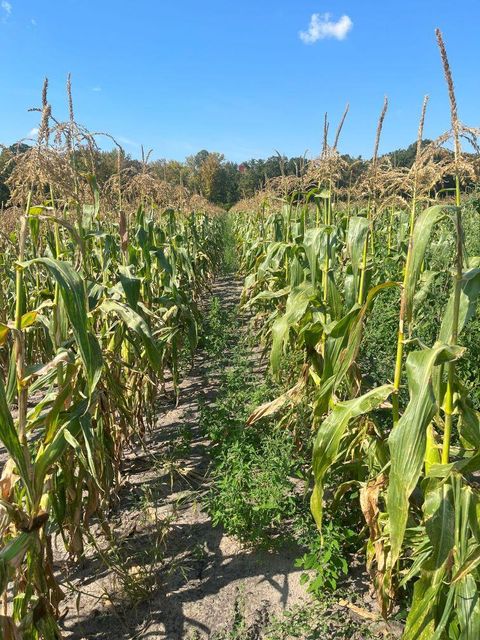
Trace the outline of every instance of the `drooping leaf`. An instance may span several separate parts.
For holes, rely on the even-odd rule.
[[[464,273],[462,279],[460,287],[459,315],[458,320],[458,336],[465,326],[475,315],[477,306],[477,302],[480,295],[480,268],[475,268]],[[448,302],[444,313],[439,335],[439,341],[444,342],[448,342],[452,333],[454,310],[454,292],[452,292]]]
[[[305,283],[292,290],[287,299],[285,314],[276,320],[272,328],[272,342],[271,361],[272,371],[277,372],[279,367],[282,351],[289,335],[290,329],[303,317],[312,298],[316,294],[314,289],[310,284]]]
[[[362,260],[365,242],[369,231],[370,224],[366,217],[352,216],[349,221],[347,236],[347,250],[351,260],[351,265],[353,274],[354,300],[358,297],[357,293],[358,283],[358,275]]]
[[[88,408],[88,401],[82,401],[70,408],[63,416],[63,420],[54,437],[48,444],[41,446],[38,452],[33,466],[35,494],[38,500],[43,492],[43,486],[46,475],[50,472],[53,466],[60,458],[63,454],[67,446],[68,442],[65,436],[65,432],[69,431],[75,438],[81,430],[81,420],[86,420],[90,418],[84,414]]]
[[[430,241],[431,234],[434,227],[440,220],[444,219],[449,207],[439,205],[435,205],[426,209],[420,213],[415,224],[412,239],[412,248],[410,256],[410,262],[408,270],[406,274],[405,291],[405,314],[406,320],[409,324],[412,319],[413,305],[416,288],[420,275],[423,262],[425,257],[425,253]]]
[[[119,275],[119,279],[125,294],[128,303],[133,310],[136,311],[139,299],[140,299],[141,279],[133,275],[132,272],[131,266],[127,267],[119,266],[118,271]]]
[[[426,443],[426,431],[435,411],[435,398],[432,382],[433,370],[436,365],[452,360],[460,356],[463,350],[460,348],[437,343],[433,348],[410,353],[407,359],[406,366],[410,398],[407,408],[389,436],[389,445],[391,456],[391,465],[387,498],[387,509],[390,521],[391,545],[391,563],[395,564],[400,554],[408,517],[409,499],[419,479],[425,457]]]
[[[386,400],[393,390],[393,385],[382,385],[354,399],[336,404],[333,410],[319,426],[313,448],[313,468],[315,483],[315,491],[312,497],[311,504],[312,511],[318,527],[321,528],[322,512],[323,481],[326,472],[336,458],[340,444],[352,420],[377,408]]]
[[[149,361],[152,367],[158,372],[162,372],[162,357],[156,342],[152,336],[146,321],[137,313],[127,305],[114,300],[106,300],[101,304],[101,309],[106,313],[114,312],[134,334],[138,336],[143,344]]]
[[[18,568],[21,564],[26,553],[33,544],[35,544],[35,534],[30,532],[23,532],[7,543],[0,551],[0,590],[2,593],[6,590],[9,578],[9,569],[14,568]]]
[[[100,377],[103,364],[100,346],[94,333],[89,330],[87,312],[87,302],[84,281],[71,264],[66,262],[49,258],[37,258],[21,265],[25,268],[32,264],[40,264],[46,267],[57,283],[64,303],[66,312],[75,337],[82,360],[86,370],[89,394],[92,394]]]
[[[328,246],[328,237],[334,231],[334,227],[322,224],[314,228],[307,229],[304,235],[303,245],[310,269],[311,283],[315,287],[317,283],[317,274],[323,267],[326,258]]]
[[[8,407],[5,391],[2,380],[0,378],[0,439],[3,444],[14,461],[28,493],[32,495],[31,485],[28,467],[24,452],[17,433],[12,416]]]

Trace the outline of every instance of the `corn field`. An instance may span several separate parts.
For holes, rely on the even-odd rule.
[[[11,179],[14,203],[25,206],[11,234],[2,232],[0,274],[0,357],[4,381],[0,382],[0,438],[8,454],[1,480],[1,518],[0,589],[3,595],[2,638],[60,638],[56,619],[63,594],[52,569],[52,536],[60,535],[70,557],[80,559],[93,514],[109,538],[108,513],[120,486],[122,458],[125,444],[144,435],[154,425],[156,402],[170,390],[178,394],[181,358],[192,357],[198,341],[198,297],[215,272],[220,255],[222,221],[205,201],[192,213],[158,209],[156,191],[162,188],[147,173],[129,181],[120,168],[105,196],[105,203],[117,198],[115,208],[104,209],[90,161],[94,138],[75,124],[70,101],[71,119],[65,123],[53,121],[45,84],[39,142],[18,159]]]
[[[301,376],[292,388],[252,412],[247,425],[282,413],[285,430],[298,404],[306,399],[311,410],[312,456],[311,512],[321,537],[324,514],[350,493],[357,490],[364,523],[367,567],[382,615],[388,620],[400,597],[411,596],[404,634],[406,640],[478,639],[480,635],[480,413],[471,393],[479,370],[463,341],[476,316],[480,291],[480,245],[478,241],[478,131],[459,120],[451,72],[441,34],[437,33],[452,112],[450,130],[431,143],[423,144],[423,127],[428,114],[428,96],[421,107],[415,162],[410,170],[399,169],[377,154],[384,121],[388,116],[388,100],[382,105],[369,170],[356,180],[336,149],[348,107],[331,144],[326,116],[322,154],[301,177],[282,176],[252,199],[239,202],[228,214],[233,224],[240,271],[244,278],[242,309],[253,315],[251,330],[266,351],[273,374],[280,375],[283,355],[294,352],[301,360]],[[58,619],[63,594],[60,577],[53,570],[52,538],[60,538],[70,559],[80,561],[93,519],[110,540],[109,514],[120,490],[125,447],[154,428],[160,399],[179,394],[183,362],[194,357],[202,317],[199,303],[222,264],[226,214],[198,196],[192,198],[182,189],[172,192],[148,171],[148,156],[143,156],[144,171],[133,177],[123,170],[120,150],[117,172],[101,190],[97,183],[94,157],[98,136],[76,124],[69,85],[69,120],[60,123],[53,115],[44,84],[37,144],[17,156],[10,178],[11,201],[0,236],[0,432],[4,462],[0,485],[0,579],[3,639],[49,640],[61,637]],[[378,301],[388,294],[395,300],[396,331],[389,336],[394,360],[391,372],[380,384],[361,363],[366,332]],[[428,319],[432,291],[440,291],[441,318],[433,341],[426,345],[422,328]],[[341,477],[333,493],[324,489],[332,471]],[[462,379],[465,361],[475,378]]]
[[[304,365],[299,381],[281,396],[257,409],[249,418],[250,424],[287,406],[295,406],[306,395],[312,408],[314,440],[312,462],[314,481],[310,508],[321,533],[324,510],[332,508],[356,487],[367,532],[367,565],[383,616],[391,615],[398,594],[413,584],[404,639],[476,638],[480,636],[480,604],[478,595],[480,554],[479,518],[480,498],[478,481],[480,433],[478,408],[471,402],[469,385],[458,374],[460,362],[470,356],[461,341],[477,311],[480,288],[480,256],[471,253],[464,223],[471,229],[478,224],[478,201],[462,186],[474,183],[479,170],[475,156],[462,153],[462,139],[476,146],[478,131],[463,125],[458,117],[452,78],[441,34],[437,34],[451,105],[451,130],[429,145],[422,144],[428,97],[421,110],[415,165],[406,173],[378,159],[378,146],[388,101],[382,106],[369,173],[358,183],[349,182],[336,147],[343,120],[330,147],[326,121],[323,154],[302,181],[283,178],[253,201],[237,204],[236,230],[245,278],[243,303],[253,311],[260,341],[269,349],[271,370],[278,373],[284,352],[301,352]],[[396,335],[389,336],[396,351],[395,364],[384,384],[369,386],[369,371],[362,371],[358,363],[365,327],[377,299],[387,294],[389,289],[397,290],[398,318]],[[434,343],[424,345],[418,332],[430,309],[424,307],[430,287],[444,273],[450,274]],[[332,470],[342,478],[328,502],[323,488]],[[445,191],[443,178],[454,175],[455,187]],[[441,151],[449,140],[454,144],[453,154]]]

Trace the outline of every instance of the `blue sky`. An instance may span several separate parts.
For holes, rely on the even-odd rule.
[[[48,75],[54,115],[65,117],[65,78],[71,71],[77,120],[94,130],[107,131],[117,137],[132,156],[138,156],[141,143],[154,150],[153,156],[181,159],[203,148],[221,152],[234,161],[273,155],[275,148],[288,155],[318,154],[321,145],[324,111],[328,111],[333,132],[348,100],[351,108],[340,144],[340,151],[371,156],[378,115],[386,93],[390,102],[380,152],[407,145],[415,139],[419,112],[425,92],[431,97],[424,134],[432,138],[450,127],[448,101],[434,35],[435,26],[443,30],[455,79],[461,120],[475,127],[480,124],[479,40],[480,0],[247,0],[236,2],[229,0],[135,0],[0,0],[1,87],[0,114],[0,142],[9,144],[27,135],[37,125],[37,115],[26,110],[39,104],[43,78]],[[325,29],[325,13],[331,14]]]

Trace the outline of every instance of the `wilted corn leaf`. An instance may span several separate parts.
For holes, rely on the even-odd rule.
[[[9,541],[0,551],[0,593],[4,592],[7,586],[9,569],[19,567],[26,553],[35,541],[35,534],[30,532],[22,532],[15,538]]]
[[[273,400],[265,403],[256,408],[251,414],[247,420],[246,425],[250,426],[262,418],[273,415],[283,407],[287,403],[297,404],[301,400],[302,394],[306,384],[306,376],[302,374],[302,376],[298,382],[290,389]],[[308,368],[304,374],[308,375]]]
[[[48,444],[41,445],[38,452],[33,466],[35,495],[37,499],[42,496],[44,479],[51,469],[51,468],[63,454],[67,446],[67,440],[65,437],[65,431],[70,431],[75,438],[81,430],[81,420],[88,420],[89,416],[84,414],[88,407],[88,401],[84,400],[69,409],[65,416],[65,420],[58,429],[53,438]]]

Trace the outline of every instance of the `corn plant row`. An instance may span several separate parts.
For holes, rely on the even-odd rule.
[[[158,398],[164,393],[178,394],[182,360],[196,348],[199,322],[198,300],[220,262],[222,219],[208,213],[157,209],[150,176],[143,176],[135,197],[127,192],[120,169],[115,188],[118,208],[105,210],[92,167],[88,165],[88,146],[92,139],[74,123],[71,103],[71,121],[53,125],[45,88],[38,145],[19,158],[10,185],[16,199],[23,195],[23,209],[12,232],[1,235],[0,286],[0,438],[3,444],[4,467],[0,483],[0,589],[3,604],[0,625],[3,638],[50,639],[61,637],[57,621],[63,593],[54,572],[53,536],[62,540],[70,558],[83,558],[86,533],[94,520],[107,539],[111,538],[108,515],[120,484],[125,445],[142,441],[146,430],[154,425]]]
[[[379,121],[372,162],[366,179],[359,184],[346,181],[336,144],[328,146],[326,125],[324,149],[316,169],[316,183],[303,189],[280,182],[273,191],[258,196],[255,209],[250,201],[237,206],[236,234],[245,278],[244,304],[255,311],[262,342],[270,346],[271,370],[279,372],[283,352],[291,349],[302,353],[304,365],[298,383],[281,397],[253,412],[249,424],[296,402],[305,393],[311,398],[313,443],[311,510],[321,531],[323,511],[353,489],[359,489],[360,505],[369,535],[366,544],[367,563],[382,614],[388,619],[400,595],[411,594],[404,639],[480,638],[479,570],[480,558],[480,494],[476,475],[480,470],[480,414],[474,408],[467,386],[459,377],[457,363],[470,356],[461,345],[463,332],[477,311],[480,288],[480,257],[468,254],[462,218],[474,216],[462,187],[475,177],[474,159],[461,152],[462,137],[476,144],[477,131],[459,123],[450,69],[440,31],[436,32],[450,96],[452,129],[428,147],[422,143],[428,97],[424,99],[419,126],[416,161],[403,180],[378,157],[379,141],[388,103],[385,99]],[[389,379],[379,386],[369,387],[367,371],[361,371],[358,362],[366,323],[378,298],[394,288],[399,294],[396,364]],[[446,271],[452,274],[435,343],[426,345],[418,337],[420,318],[429,311],[422,306],[432,285]],[[324,486],[332,470],[342,477],[332,502],[326,502]],[[448,157],[438,150],[450,139],[454,150]],[[453,192],[445,191],[445,177],[453,176]],[[445,249],[440,261],[438,247]]]

